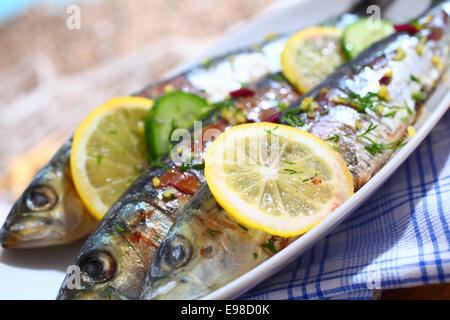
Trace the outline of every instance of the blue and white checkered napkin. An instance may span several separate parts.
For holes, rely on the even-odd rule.
[[[448,112],[417,149],[390,179],[361,207],[330,234],[301,256],[284,270],[241,298],[245,299],[371,299],[375,289],[386,289],[416,286],[437,283],[450,282],[450,156],[450,113]]]

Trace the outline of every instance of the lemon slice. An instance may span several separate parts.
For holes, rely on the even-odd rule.
[[[222,133],[208,148],[205,160],[205,176],[211,191],[218,202],[227,212],[241,223],[250,227],[263,230],[271,234],[286,237],[303,234],[327,216],[353,194],[353,184],[352,177],[341,155],[332,149],[328,144],[308,133],[292,127],[270,123],[256,123],[236,126]]]
[[[292,35],[288,40],[281,55],[282,73],[301,94],[309,91],[321,82],[339,66],[345,61],[341,46],[342,30],[334,27],[310,27]]]
[[[136,97],[120,97],[112,99],[92,112],[81,124],[77,129],[74,135],[71,154],[71,172],[75,186],[82,200],[90,212],[96,219],[101,220],[108,209],[137,177],[147,169],[148,165],[146,158],[146,149],[144,137],[144,126],[143,119],[154,102],[146,98]]]

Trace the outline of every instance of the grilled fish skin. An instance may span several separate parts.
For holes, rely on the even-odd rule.
[[[448,17],[450,1],[437,7],[419,21],[426,24],[424,29],[415,35],[397,33],[377,43],[356,59],[341,67],[323,83],[303,97],[286,111],[304,122],[301,128],[326,141],[331,133],[339,136],[336,147],[345,160],[351,171],[356,189],[361,187],[389,160],[395,148],[399,147],[406,132],[406,127],[415,121],[419,108],[435,86],[448,64],[450,43]],[[275,237],[258,230],[242,227],[219,206],[205,184],[184,208],[179,217],[156,253],[146,278],[141,299],[197,299],[203,297],[247,272],[296,239]],[[314,102],[318,105],[313,117],[298,112],[298,106],[304,106],[305,101],[309,103]],[[373,102],[361,98],[373,97]],[[385,110],[378,110],[377,105],[382,105]],[[416,83],[411,75],[421,80]],[[371,91],[378,94],[367,96]],[[383,78],[390,74],[389,81]],[[208,230],[216,230],[212,235]]]

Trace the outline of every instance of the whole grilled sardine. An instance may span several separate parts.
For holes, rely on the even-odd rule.
[[[164,163],[171,169],[151,168],[148,174],[141,176],[107,213],[100,226],[88,240],[74,263],[80,267],[82,274],[82,284],[80,289],[69,289],[70,276],[66,278],[58,295],[58,299],[118,299],[123,298],[134,299],[139,298],[141,288],[137,283],[143,284],[144,278],[156,250],[181,209],[204,182],[203,173],[196,166],[188,167],[173,164],[168,160]],[[276,118],[280,107],[284,107],[297,100],[299,96],[280,74],[272,74],[258,83],[232,92],[236,99],[224,102],[220,113],[209,118],[209,124],[204,130],[213,128],[222,131],[237,123],[237,114],[242,112],[246,113],[246,121],[272,121]],[[346,22],[351,24],[352,20],[346,14]],[[196,143],[207,144],[207,139]],[[336,22],[342,22],[339,18]],[[235,57],[232,61],[237,62]],[[124,281],[128,277],[128,282]]]
[[[353,176],[355,189],[362,187],[389,159],[395,150],[403,145],[407,127],[415,121],[420,107],[429,96],[448,64],[450,43],[448,16],[450,12],[450,3],[446,2],[432,10],[407,29],[412,33],[399,32],[375,44],[356,59],[341,67],[324,82],[282,113],[279,122],[299,127],[328,142],[331,135],[335,147],[345,160]],[[219,206],[205,183],[186,206],[156,253],[147,276],[142,299],[195,299],[203,297],[247,272],[261,263],[296,239],[276,237],[263,232],[240,225]]]

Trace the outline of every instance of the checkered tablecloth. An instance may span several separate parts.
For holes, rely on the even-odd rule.
[[[245,299],[372,299],[375,292],[381,289],[401,288],[438,283],[450,282],[450,156],[450,112],[447,112],[438,124],[417,149],[390,179],[362,206],[331,233],[289,265],[283,271],[241,297]]]

